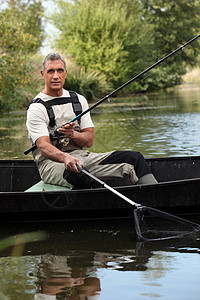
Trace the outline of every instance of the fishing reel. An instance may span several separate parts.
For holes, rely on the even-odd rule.
[[[56,129],[53,134],[50,134],[50,137],[51,141],[54,141],[53,144],[55,146],[58,148],[65,147],[70,143],[70,138],[66,137],[67,136],[63,134],[58,131],[58,129]],[[76,125],[74,129],[76,131],[80,132],[81,130],[80,131],[80,126],[78,125]]]
[[[50,139],[52,142],[52,144],[58,148],[65,147],[69,144],[70,140],[70,139],[63,134],[61,133],[57,130],[55,130],[53,134],[50,134]]]

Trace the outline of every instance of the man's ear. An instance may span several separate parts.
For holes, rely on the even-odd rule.
[[[42,77],[43,79],[44,77],[44,73],[41,69],[40,73]]]

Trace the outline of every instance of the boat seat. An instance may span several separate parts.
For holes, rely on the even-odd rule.
[[[68,187],[62,186],[50,184],[44,183],[42,180],[40,181],[26,190],[24,191],[27,192],[34,192],[51,191],[68,191],[71,189]]]

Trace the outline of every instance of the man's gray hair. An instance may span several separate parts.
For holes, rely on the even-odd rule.
[[[44,70],[46,62],[50,60],[51,61],[59,60],[63,61],[65,69],[66,71],[66,63],[64,58],[63,57],[63,56],[56,52],[52,52],[54,53],[50,53],[43,59],[42,66],[42,70],[44,73]]]

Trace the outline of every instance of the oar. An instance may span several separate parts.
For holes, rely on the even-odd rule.
[[[158,241],[172,239],[176,238],[195,237],[200,231],[200,225],[196,223],[190,221],[162,211],[150,207],[144,206],[133,201],[110,186],[89,172],[85,169],[77,165],[78,171],[82,172],[97,182],[103,187],[107,189],[116,195],[130,204],[134,207],[134,214],[135,228],[137,236],[140,241]],[[164,228],[163,225],[163,220],[164,222]],[[171,224],[172,228],[169,226]]]
[[[108,100],[108,98],[112,96],[125,87],[151,70],[157,66],[161,63],[169,58],[175,54],[194,41],[200,37],[200,34],[199,34],[169,54],[161,59],[157,62],[131,79],[116,89],[112,92],[107,95],[90,107],[78,115],[74,118],[67,122],[62,126],[64,126],[79,119],[84,115],[99,105],[103,102],[107,100]],[[26,155],[30,152],[37,148],[37,147],[38,146],[34,145],[28,149],[24,151],[25,156]]]

